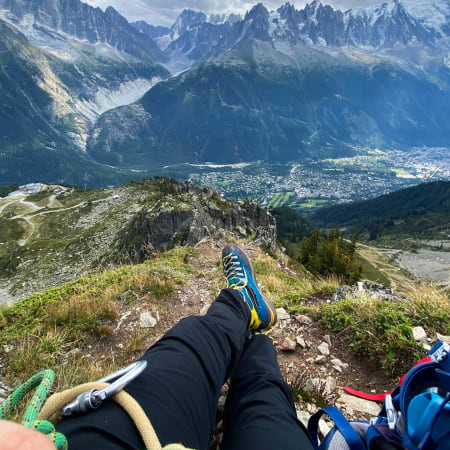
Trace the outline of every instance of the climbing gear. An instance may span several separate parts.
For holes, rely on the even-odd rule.
[[[53,424],[46,420],[41,420],[38,416],[46,398],[54,382],[55,376],[54,372],[50,370],[43,370],[31,378],[16,389],[0,406],[0,419],[2,419],[10,413],[24,398],[30,392],[37,388],[27,408],[22,420],[21,424],[28,428],[38,431],[48,436],[52,441],[58,450],[67,449],[67,441],[64,435],[56,432]]]
[[[96,401],[103,402],[106,398],[110,398],[119,404],[129,415],[135,424],[147,449],[156,450],[162,449],[160,442],[146,414],[134,398],[121,389],[142,373],[147,364],[145,360],[131,365],[93,383],[87,383],[51,396],[45,401],[54,382],[55,376],[53,370],[43,370],[24,383],[9,396],[0,406],[0,420],[6,416],[23,400],[25,396],[37,387],[36,391],[31,400],[21,423],[28,428],[38,431],[48,436],[58,450],[68,450],[67,438],[61,433],[55,432],[55,425],[62,416],[77,413],[82,413],[99,406]],[[180,450],[186,448],[178,444],[172,444],[163,449],[168,450]],[[106,382],[116,380],[111,385]]]
[[[147,366],[147,361],[138,361],[123,369],[119,370],[112,374],[99,380],[98,383],[106,383],[113,382],[102,390],[92,389],[81,394],[76,399],[76,400],[66,405],[62,410],[62,414],[66,417],[75,414],[82,414],[97,408],[107,399],[118,393],[120,391],[143,372]]]
[[[258,331],[272,327],[276,323],[277,319],[276,311],[271,301],[261,293],[256,282],[254,270],[249,258],[239,246],[232,244],[227,244],[222,251],[222,262],[224,274],[227,281],[227,287],[236,290],[239,295],[243,298],[250,309],[251,315],[250,329]]]
[[[344,449],[359,450],[381,448],[386,449],[435,450],[450,450],[450,344],[439,341],[430,351],[430,358],[413,367],[405,376],[402,384],[389,394],[384,394],[385,403],[379,415],[370,422],[349,422],[337,408],[333,407],[326,408],[313,415],[309,421],[308,428],[312,442],[316,449]],[[336,425],[325,438],[319,446],[317,436],[318,425],[320,418],[324,414],[328,414]]]

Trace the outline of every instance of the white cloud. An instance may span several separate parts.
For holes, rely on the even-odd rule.
[[[182,10],[187,8],[202,11],[207,14],[214,13],[227,13],[234,12],[244,13],[255,5],[258,0],[253,1],[247,0],[230,0],[225,3],[223,0],[133,0],[131,3],[130,0],[83,0],[92,5],[105,9],[109,6],[113,6],[116,9],[130,21],[140,20],[144,20],[153,25],[163,25],[168,26],[172,25]],[[330,4],[336,8],[344,10],[356,6],[365,6],[378,3],[382,3],[383,0],[323,0],[321,2]],[[286,0],[266,0],[262,2],[269,9],[276,9],[283,4]],[[309,1],[305,0],[295,0],[290,2],[297,7],[302,7]]]

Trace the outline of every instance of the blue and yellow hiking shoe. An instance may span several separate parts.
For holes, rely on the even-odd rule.
[[[227,287],[234,289],[240,294],[250,308],[251,316],[250,329],[260,331],[271,327],[276,323],[277,319],[276,311],[271,301],[261,293],[256,283],[254,270],[250,261],[244,252],[239,246],[232,244],[227,244],[222,252],[222,263],[225,277],[227,280]]]

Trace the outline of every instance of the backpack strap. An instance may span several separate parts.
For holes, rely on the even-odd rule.
[[[352,427],[349,422],[339,409],[333,406],[330,406],[320,410],[309,419],[308,426],[308,431],[313,445],[316,450],[319,448],[318,433],[318,425],[322,415],[326,414],[331,418],[346,441],[351,450],[366,450],[366,447],[358,434]]]

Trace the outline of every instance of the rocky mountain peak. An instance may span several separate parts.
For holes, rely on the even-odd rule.
[[[91,44],[104,43],[140,59],[150,59],[164,62],[166,58],[153,40],[149,37],[140,33],[121,15],[112,7],[108,7],[104,12],[99,8],[95,8],[78,0],[53,0],[49,1],[43,0],[28,1],[22,0],[0,0],[0,9],[7,11],[7,20],[16,26],[34,43],[35,36],[41,32],[45,37],[46,45],[51,45],[49,36],[45,34],[47,29],[63,35],[56,39],[59,43],[67,39],[86,40]],[[30,26],[30,20],[23,22],[26,15],[31,15],[34,19]]]
[[[262,3],[259,3],[246,13],[244,20],[242,24],[242,32],[238,42],[242,42],[251,39],[257,39],[263,41],[272,41],[269,32],[269,12]]]
[[[236,14],[232,13],[228,16],[227,21],[228,23],[232,25],[233,24],[241,20],[242,20],[242,18],[240,14]]]
[[[252,9],[247,12],[244,20],[249,20],[254,19],[252,20],[259,19],[268,19],[269,15],[269,13],[265,6],[261,3],[257,3]]]
[[[142,33],[146,34],[148,36],[153,39],[166,35],[171,31],[168,27],[159,26],[155,26],[151,25],[144,21],[137,21],[130,24],[132,25],[132,26]]]
[[[277,11],[280,16],[281,19],[286,20],[296,16],[297,10],[296,12],[295,6],[288,2],[285,3],[285,4],[280,7]]]
[[[176,21],[170,30],[170,35],[172,40],[176,39],[192,27],[206,21],[207,17],[204,13],[195,11],[188,9],[184,9],[178,17]]]

